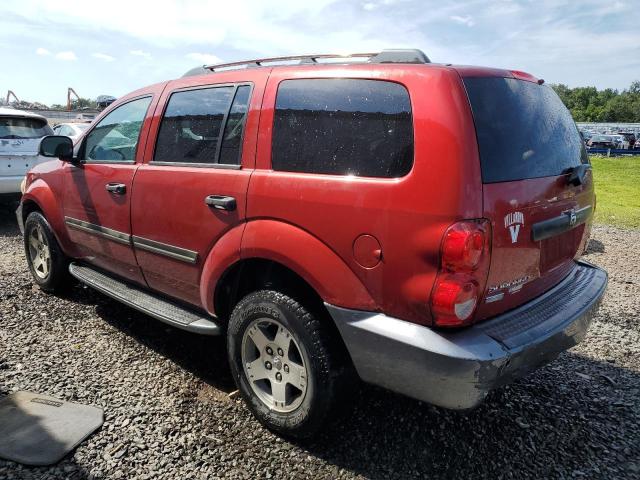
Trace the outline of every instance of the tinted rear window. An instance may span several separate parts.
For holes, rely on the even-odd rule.
[[[44,136],[53,134],[51,127],[43,120],[35,118],[5,117],[0,117],[0,138],[6,139],[39,138]]]
[[[552,89],[548,86],[515,79],[493,78],[465,78],[464,82],[472,108],[480,153],[483,183],[492,183],[560,175],[569,168],[588,162],[587,154],[575,124],[569,112]]]
[[[386,81],[351,79],[301,79],[284,81],[279,85],[276,103],[272,153],[272,165],[274,170],[342,175],[349,175],[373,177],[401,177],[410,171],[413,160],[413,131],[410,100],[407,90],[399,84]]]
[[[162,162],[199,163],[197,164],[216,163],[217,152],[225,116],[233,99],[234,91],[234,86],[227,86],[174,92],[170,98],[159,131],[154,161]]]

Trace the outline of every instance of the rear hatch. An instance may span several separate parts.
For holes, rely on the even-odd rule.
[[[44,118],[12,116],[0,116],[0,176],[22,176],[37,162],[39,145],[42,136],[54,134]]]
[[[575,264],[574,259],[582,254],[588,236],[595,201],[591,171],[586,151],[571,115],[551,88],[536,82],[514,78],[484,77],[468,77],[463,79],[471,105],[475,124],[482,171],[484,216],[492,223],[492,255],[486,290],[477,312],[477,319],[490,317],[513,308],[534,298],[553,287],[569,274]]]

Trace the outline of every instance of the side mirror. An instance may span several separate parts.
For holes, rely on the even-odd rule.
[[[73,162],[73,142],[69,137],[56,135],[46,136],[40,141],[39,154],[45,157],[59,158],[61,161]]]

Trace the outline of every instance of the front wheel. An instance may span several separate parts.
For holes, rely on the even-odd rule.
[[[68,260],[62,251],[55,237],[49,224],[43,215],[38,212],[31,212],[27,218],[24,229],[24,243],[27,260],[34,282],[45,292],[57,292],[62,290],[70,284],[71,280],[68,270]]]
[[[263,290],[249,294],[239,302],[232,312],[228,330],[228,350],[231,369],[236,384],[249,408],[259,421],[272,430],[285,435],[302,438],[311,436],[325,423],[333,412],[344,375],[335,340],[320,319],[296,300],[280,292],[269,290]]]

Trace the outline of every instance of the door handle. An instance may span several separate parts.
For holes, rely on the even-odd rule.
[[[111,193],[120,195],[126,193],[126,185],[121,183],[110,183],[106,184],[106,190]]]
[[[220,210],[224,210],[231,211],[235,210],[237,206],[236,199],[230,196],[210,195],[205,198],[205,204]]]

